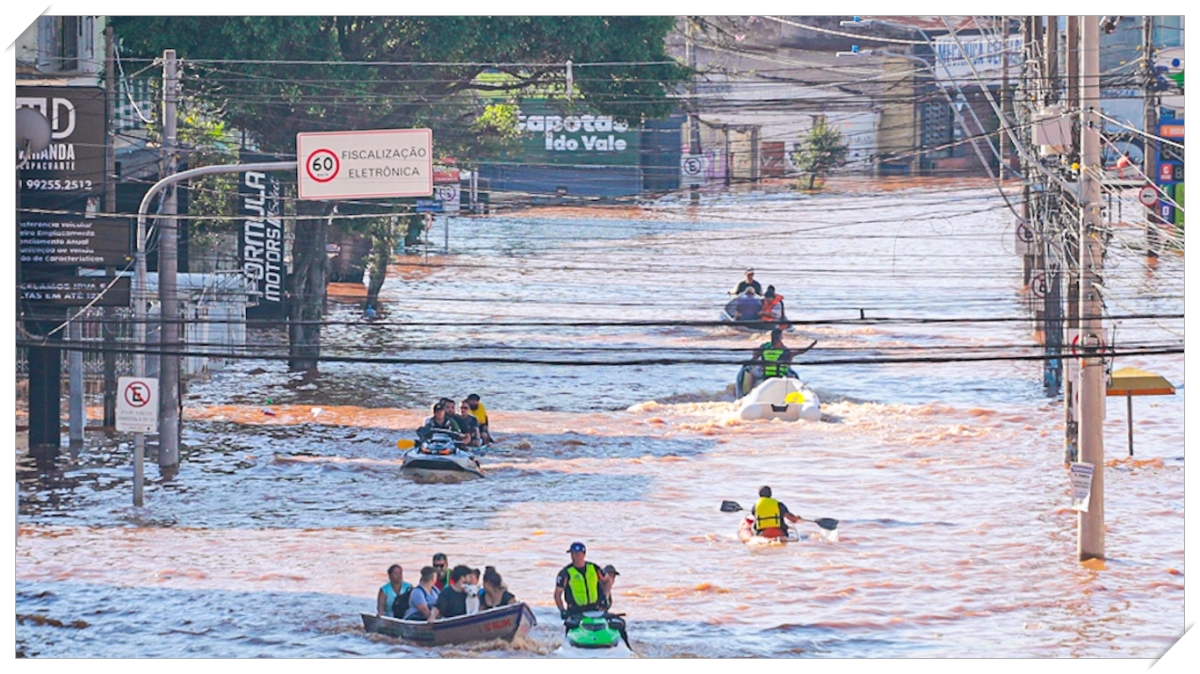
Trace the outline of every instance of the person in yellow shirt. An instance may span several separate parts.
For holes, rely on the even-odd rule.
[[[471,393],[466,399],[470,412],[478,421],[480,434],[484,444],[491,444],[495,442],[490,433],[489,421],[486,409],[482,403],[479,394]]]

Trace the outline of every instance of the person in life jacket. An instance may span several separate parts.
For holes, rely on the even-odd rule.
[[[568,550],[572,562],[561,569],[556,578],[556,585],[554,599],[563,620],[578,616],[584,612],[601,610],[602,590],[609,580],[599,566],[585,560],[586,546],[581,542],[573,542]]]
[[[783,318],[783,296],[777,294],[773,285],[769,285],[762,299],[762,303],[759,315],[761,320],[779,323]]]
[[[759,491],[759,499],[752,508],[751,512],[755,519],[754,524],[754,534],[765,537],[780,538],[787,536],[787,522],[798,522],[802,519],[792,514],[785,505],[772,497],[772,489],[768,486],[763,486]]]
[[[767,378],[788,376],[794,352],[787,348],[782,341],[782,329],[776,328],[771,331],[771,341],[762,343],[755,351],[752,358],[753,367],[744,368],[741,374],[743,395],[747,394],[760,382]]]

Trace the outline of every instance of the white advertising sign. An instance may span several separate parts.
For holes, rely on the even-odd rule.
[[[953,35],[935,37],[932,44],[936,59],[935,76],[941,82],[957,81],[960,86],[977,85],[1001,85],[1003,78],[1003,55],[1007,52],[1008,75],[1010,83],[1018,79],[1021,71],[1023,39],[1018,35],[1009,37],[1005,40],[990,36],[957,36],[958,43]]]
[[[298,182],[300,199],[323,200],[359,198],[428,197],[433,191],[432,133],[430,129],[398,129],[297,134]]]
[[[116,431],[121,432],[146,433],[156,433],[158,424],[158,382],[157,378],[135,377],[119,377],[116,416]]]
[[[1088,512],[1094,468],[1093,464],[1080,462],[1071,464],[1070,468],[1073,492],[1072,509],[1083,512]]]

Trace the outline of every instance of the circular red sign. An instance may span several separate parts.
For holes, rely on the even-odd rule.
[[[340,171],[340,162],[334,152],[328,149],[322,148],[311,153],[305,161],[305,169],[309,177],[317,183],[326,183],[334,179]]]
[[[1155,205],[1158,200],[1158,194],[1156,189],[1152,186],[1146,185],[1139,190],[1138,197],[1140,203],[1147,207]]]
[[[150,390],[143,382],[134,382],[127,385],[124,391],[124,399],[131,407],[143,407],[150,402]]]

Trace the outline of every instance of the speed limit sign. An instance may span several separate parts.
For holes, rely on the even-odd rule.
[[[1141,204],[1147,207],[1152,207],[1158,202],[1158,193],[1155,187],[1149,185],[1141,187],[1138,193],[1138,199]]]

